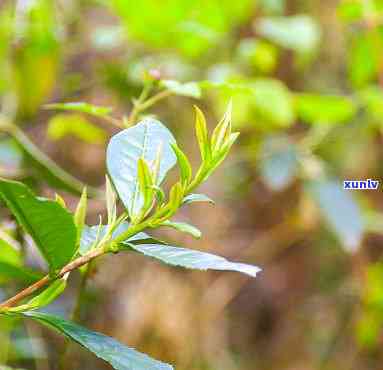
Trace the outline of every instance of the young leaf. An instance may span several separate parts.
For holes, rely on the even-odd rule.
[[[53,109],[71,111],[75,111],[85,113],[96,116],[100,117],[104,117],[108,115],[112,110],[110,107],[106,107],[98,106],[90,104],[83,102],[69,102],[67,103],[56,103],[48,104],[44,106],[47,109]]]
[[[117,370],[173,370],[172,366],[161,362],[124,345],[114,339],[99,333],[91,331],[64,319],[43,313],[35,312],[27,312],[22,315],[38,321],[43,324],[58,331],[70,339],[76,342],[100,358],[106,361]]]
[[[201,231],[195,227],[189,224],[182,222],[176,222],[168,221],[168,220],[163,222],[160,226],[167,226],[175,229],[179,231],[187,233],[198,239],[201,238]]]
[[[67,208],[65,201],[60,195],[56,193],[55,196],[55,201],[60,204],[63,208]]]
[[[74,221],[77,228],[78,241],[79,240],[80,240],[82,232],[82,230],[85,224],[86,215],[87,211],[87,189],[88,188],[84,187],[79,203],[78,203],[74,217]]]
[[[61,278],[53,282],[42,292],[25,304],[12,308],[5,309],[8,312],[20,312],[29,311],[41,308],[48,305],[60,295],[63,293],[66,287],[66,283],[67,279],[65,278]]]
[[[159,260],[167,264],[191,269],[208,270],[237,271],[251,276],[256,278],[257,273],[262,270],[258,267],[241,263],[237,263],[231,262],[222,257],[207,253],[189,249],[176,247],[160,243],[155,244],[149,243],[142,244],[142,241],[135,242],[133,241],[127,241],[123,243],[126,247],[131,248],[136,251],[145,255]]]
[[[147,163],[144,158],[139,158],[138,163],[138,178],[140,191],[140,195],[143,197],[143,201],[142,212],[144,213],[149,210],[153,203],[154,196],[153,181],[152,174]]]
[[[213,132],[211,140],[211,146],[213,153],[219,150],[223,144],[225,142],[228,140],[231,133],[231,127],[232,105],[232,101],[230,101],[226,111],[222,119],[216,127]]]
[[[110,177],[106,175],[106,203],[107,207],[108,225],[110,225],[114,223],[117,217],[117,207],[116,202],[117,198],[112,184],[109,178]]]
[[[204,161],[208,161],[211,157],[211,150],[208,135],[206,121],[205,117],[202,111],[196,106],[194,106],[196,114],[196,118],[195,127],[196,135],[200,150],[202,160]]]
[[[112,138],[108,146],[107,153],[107,165],[109,173],[119,196],[128,212],[131,217],[136,216],[141,211],[144,201],[143,197],[140,193],[139,188],[139,184],[137,175],[138,171],[138,162],[139,158],[143,158],[149,163],[154,163],[158,152],[158,148],[162,146],[161,155],[161,159],[158,171],[158,175],[155,185],[159,185],[164,179],[167,173],[176,164],[176,158],[170,145],[176,141],[168,129],[157,120],[149,119],[145,119],[133,127],[123,130]]]
[[[41,253],[47,261],[52,271],[59,269],[69,262],[75,254],[76,250],[77,230],[74,221],[73,216],[57,202],[43,198],[35,197],[31,191],[22,183],[8,180],[0,178],[0,196],[14,215],[18,221],[31,236],[35,242]]]
[[[184,198],[182,204],[188,204],[196,202],[207,202],[213,204],[215,204],[215,202],[207,196],[203,194],[190,194],[185,197]]]
[[[191,179],[192,175],[192,169],[189,161],[187,157],[178,146],[176,143],[172,143],[172,148],[177,158],[178,164],[180,169],[181,179],[183,184],[185,185],[189,183]]]

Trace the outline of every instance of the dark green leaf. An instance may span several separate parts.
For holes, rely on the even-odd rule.
[[[149,164],[153,164],[160,149],[161,157],[156,186],[159,185],[164,179],[167,173],[176,163],[176,157],[172,149],[170,144],[176,142],[173,136],[170,132],[163,124],[156,120],[150,119],[146,119],[134,126],[124,130],[119,133],[112,138],[108,146],[107,153],[107,165],[109,173],[120,198],[128,211],[130,216],[132,217],[138,214],[143,206],[144,200],[142,195],[139,190],[139,184],[137,176],[138,171],[138,158],[144,158]]]
[[[173,370],[172,366],[153,359],[146,355],[124,345],[114,339],[99,333],[91,331],[76,324],[58,317],[42,313],[34,312],[28,312],[23,315],[33,319],[47,326],[55,329],[93,353],[98,357],[106,361],[110,364],[117,370]]]
[[[72,215],[57,202],[43,198],[35,197],[31,191],[23,184],[18,182],[0,179],[0,196],[14,215],[18,221],[31,236],[35,242],[41,253],[47,261],[51,270],[59,269],[69,262],[76,252],[76,246],[77,232]]]

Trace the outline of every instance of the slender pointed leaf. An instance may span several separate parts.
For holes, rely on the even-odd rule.
[[[196,202],[207,202],[213,204],[215,204],[215,202],[207,196],[203,194],[190,194],[183,198],[183,204],[188,204]]]
[[[182,222],[175,222],[169,221],[167,220],[160,225],[163,226],[167,226],[179,231],[187,233],[198,239],[201,238],[202,234],[201,231],[192,225]]]
[[[34,319],[47,326],[55,329],[67,337],[76,342],[100,358],[112,365],[114,369],[119,370],[172,370],[173,368],[170,364],[163,363],[124,345],[116,340],[103,334],[91,331],[74,323],[61,318],[43,313],[33,312],[29,312],[24,314],[24,316]]]
[[[127,241],[123,243],[126,247],[129,247],[138,252],[161,261],[167,264],[191,269],[208,270],[236,271],[255,277],[257,273],[261,271],[259,267],[241,263],[230,262],[223,257],[204,252],[183,248],[171,246],[162,243],[152,244],[142,244],[142,241]]]

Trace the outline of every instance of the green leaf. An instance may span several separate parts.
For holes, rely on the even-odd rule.
[[[209,160],[211,156],[211,150],[208,136],[206,120],[204,115],[202,111],[196,106],[194,106],[195,112],[196,113],[195,126],[196,135],[200,150],[202,160],[205,161]]]
[[[262,270],[258,267],[241,263],[237,263],[231,262],[222,257],[207,253],[189,249],[170,246],[163,244],[151,244],[150,242],[147,244],[141,244],[142,242],[128,241],[124,242],[125,246],[145,255],[146,256],[154,258],[167,264],[191,269],[208,270],[236,271],[255,277],[257,273]]]
[[[250,66],[263,73],[270,73],[274,71],[277,66],[278,58],[278,50],[276,46],[264,41],[253,38],[246,38],[241,40],[238,47],[237,53],[240,61],[245,64]]]
[[[222,119],[215,128],[212,134],[211,140],[211,144],[212,152],[215,153],[220,150],[223,144],[229,139],[231,132],[231,127],[232,105],[232,101],[230,101]]]
[[[271,189],[279,191],[288,186],[294,179],[297,174],[299,168],[298,155],[296,148],[289,140],[287,136],[274,136],[265,140],[261,148],[260,169],[260,173],[263,180]]]
[[[380,62],[381,44],[380,35],[376,35],[373,33],[359,34],[354,38],[351,46],[348,59],[349,71],[349,77],[352,84],[356,87],[361,87],[375,79],[378,73],[380,66]]]
[[[187,157],[184,153],[178,146],[176,143],[172,143],[172,148],[177,158],[178,163],[180,170],[181,179],[183,184],[185,185],[189,183],[192,177],[192,169],[189,161]]]
[[[68,135],[72,135],[88,143],[93,144],[101,144],[105,143],[106,139],[106,132],[101,128],[91,123],[80,115],[66,114],[59,114],[51,118],[48,124],[48,128],[47,133],[49,137],[53,140],[58,140]]]
[[[349,98],[341,96],[331,95],[307,94],[297,94],[295,99],[297,114],[302,120],[314,124],[333,124],[345,122],[353,118],[357,110],[356,104]]]
[[[16,242],[10,236],[4,232],[0,230],[0,262],[3,262],[11,264],[17,266],[21,266],[22,264],[22,258]]]
[[[45,275],[40,272],[23,267],[3,262],[0,261],[0,282],[5,283],[9,281],[17,281],[29,285],[34,283],[41,279]]]
[[[252,93],[255,100],[253,103],[256,111],[260,116],[261,119],[274,124],[279,127],[287,127],[293,124],[295,117],[292,97],[290,92],[284,84],[277,80],[271,79],[258,79],[253,83],[251,84],[252,88]]]
[[[18,281],[27,284],[31,284],[35,282],[41,278],[43,274],[34,271],[26,268],[22,266],[23,263],[21,255],[16,242],[9,236],[5,232],[0,231],[0,283],[2,284],[6,283],[10,281]]]
[[[310,181],[307,185],[308,191],[318,204],[325,219],[338,237],[345,249],[350,252],[355,252],[359,246],[363,237],[364,227],[359,207],[354,201],[348,190],[344,190],[342,184],[338,182],[330,180],[319,180],[315,181]]]
[[[305,53],[314,51],[318,46],[321,36],[321,31],[317,23],[312,17],[304,15],[295,15],[297,16],[281,17],[271,17],[259,19],[256,24],[256,31],[262,36],[285,48],[294,50],[298,52]]]
[[[114,339],[99,333],[91,331],[76,324],[58,317],[43,313],[33,312],[27,312],[22,315],[34,319],[47,326],[55,329],[70,339],[76,342],[100,358],[108,362],[115,370],[173,370],[172,366],[156,360],[131,348],[127,347]]]
[[[379,123],[383,123],[383,89],[378,86],[371,85],[363,89],[358,92],[358,96],[362,103],[365,107],[370,116]]]
[[[52,282],[48,287],[39,294],[33,298],[25,304],[15,307],[6,309],[7,312],[21,312],[35,310],[46,306],[53,302],[57,297],[63,293],[67,285],[66,278],[62,278]]]
[[[70,102],[66,103],[54,103],[43,106],[47,109],[51,109],[71,111],[75,111],[85,113],[96,116],[100,117],[104,117],[108,115],[112,110],[110,107],[106,107],[98,106],[90,104],[83,102]]]
[[[213,204],[215,204],[215,202],[207,196],[203,194],[190,194],[183,198],[183,204],[188,204],[196,202],[207,202]]]
[[[144,158],[139,158],[138,163],[138,178],[139,184],[140,194],[143,198],[143,202],[142,211],[144,213],[148,211],[153,204],[154,196],[154,192],[155,192],[153,188],[154,182],[153,176],[149,167],[147,163]]]
[[[86,186],[83,190],[82,194],[76,209],[74,217],[74,221],[77,228],[78,241],[80,240],[82,232],[83,226],[84,228],[86,218],[87,210],[87,189]]]
[[[197,99],[201,97],[201,91],[199,85],[195,82],[181,83],[177,81],[173,80],[161,80],[161,85],[175,94],[178,95],[190,97],[197,98]]]
[[[181,222],[174,222],[167,220],[160,224],[162,225],[159,226],[167,226],[175,229],[175,230],[187,233],[198,239],[201,238],[202,234],[200,230],[193,226],[187,223]]]
[[[69,262],[76,252],[76,248],[77,230],[72,215],[57,202],[43,198],[35,197],[31,191],[23,184],[18,182],[6,180],[0,178],[0,196],[14,215],[17,220],[32,237],[41,253],[49,264],[51,271],[59,269]]]
[[[170,144],[176,142],[173,136],[170,132],[163,124],[156,120],[150,119],[146,119],[134,126],[124,130],[119,133],[112,138],[108,146],[107,153],[107,165],[109,173],[119,196],[128,212],[131,217],[136,216],[140,212],[144,202],[143,196],[140,194],[137,174],[138,172],[138,162],[139,158],[143,158],[150,164],[154,163],[159,150],[161,147],[161,158],[155,185],[159,185],[164,179],[167,173],[176,164],[176,158]]]

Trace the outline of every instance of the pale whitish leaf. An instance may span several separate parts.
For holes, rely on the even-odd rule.
[[[142,242],[137,242],[127,241],[122,243],[138,252],[150,257],[157,259],[167,264],[191,269],[208,270],[237,271],[251,276],[256,278],[257,273],[261,271],[259,267],[241,263],[231,262],[222,257],[208,253],[189,249],[171,246],[164,244],[142,244]]]
[[[187,204],[197,202],[207,202],[213,204],[215,204],[215,202],[207,196],[203,194],[190,194],[183,198],[183,204]]]
[[[311,181],[306,185],[309,192],[317,202],[325,219],[338,237],[347,251],[354,252],[359,246],[363,237],[364,227],[360,210],[358,206],[353,199],[349,191],[343,189],[343,185],[339,182],[330,180],[319,180],[315,181]]]
[[[34,196],[30,189],[21,183],[0,178],[0,196],[15,216],[17,220],[32,237],[43,256],[49,264],[51,270],[59,269],[69,262],[76,252],[76,247],[77,231],[73,217],[70,213],[57,202],[47,199]]]
[[[71,111],[76,111],[89,114],[96,116],[103,117],[107,116],[113,110],[109,107],[98,106],[83,102],[70,102],[66,103],[56,103],[48,104],[44,106],[47,109],[53,109]]]
[[[170,364],[163,363],[124,345],[116,340],[103,334],[91,331],[74,323],[55,316],[37,312],[27,312],[22,315],[38,321],[43,324],[55,329],[70,339],[76,342],[100,358],[108,362],[115,370],[172,370],[173,368]]]
[[[156,185],[159,185],[164,179],[167,173],[176,164],[176,157],[170,145],[176,141],[170,132],[163,124],[156,120],[150,119],[145,119],[133,127],[123,130],[112,138],[108,146],[107,153],[107,165],[109,173],[119,196],[131,217],[137,215],[143,206],[144,200],[139,190],[139,184],[137,176],[138,171],[138,162],[139,158],[143,158],[150,164],[154,163],[157,155],[158,149],[161,145],[161,158],[159,166]]]
[[[199,86],[196,82],[181,83],[177,81],[171,80],[163,80],[162,82],[161,80],[161,85],[177,95],[186,96],[196,98],[200,98],[201,96],[201,91]]]
[[[178,231],[190,234],[191,235],[195,238],[200,239],[202,234],[200,230],[195,227],[194,226],[184,222],[176,222],[168,221],[169,220],[162,222],[161,226],[165,226],[170,227]]]
[[[288,137],[282,136],[277,136],[266,139],[261,148],[260,169],[260,173],[263,180],[271,189],[279,191],[288,186],[294,179],[297,174],[299,167],[298,154],[294,145],[289,141]]]
[[[313,52],[317,47],[321,37],[321,31],[318,24],[312,17],[304,15],[295,15],[297,16],[281,17],[270,17],[258,19],[256,25],[256,31],[262,36],[266,37],[280,46],[300,52]]]
[[[98,235],[98,239],[103,238],[106,234],[108,230],[108,225],[99,225],[89,226],[85,225],[82,234],[80,245],[80,254],[84,255],[90,250],[96,241]],[[128,229],[130,223],[126,222],[123,222],[115,229],[112,235],[113,239],[117,237]],[[141,241],[151,239],[151,237],[144,233],[138,233],[127,240],[139,240]]]

